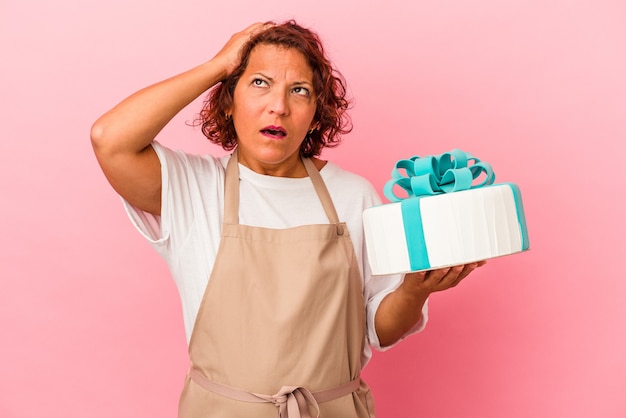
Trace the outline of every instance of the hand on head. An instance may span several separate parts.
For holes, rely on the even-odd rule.
[[[212,60],[217,61],[221,61],[224,68],[224,78],[231,74],[239,64],[240,60],[240,50],[253,36],[275,25],[272,23],[264,23],[258,22],[249,26],[243,30],[232,35],[229,40],[215,56]]]

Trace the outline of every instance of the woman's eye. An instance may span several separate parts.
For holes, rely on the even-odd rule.
[[[258,78],[257,78],[253,80],[252,84],[255,86],[264,86],[268,83],[266,81]]]
[[[299,95],[308,96],[310,95],[310,92],[307,88],[298,86],[300,87],[295,87],[293,90],[294,93]]]

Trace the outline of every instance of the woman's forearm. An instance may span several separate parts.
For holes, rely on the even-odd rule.
[[[406,335],[422,318],[422,309],[430,294],[452,288],[457,285],[475,269],[485,264],[485,260],[464,265],[406,274],[402,283],[397,289],[386,296],[381,302],[375,316],[375,326],[381,347],[388,346],[393,344]]]
[[[402,338],[408,332],[422,319],[422,309],[430,293],[425,290],[421,291],[408,291],[406,279],[404,283],[395,291],[387,295],[381,302],[375,316],[375,326],[381,347],[392,345]]]
[[[186,106],[218,82],[226,75],[224,66],[212,60],[185,72],[140,90],[124,100],[97,120],[92,129],[92,139],[95,148],[103,152],[115,153],[120,152],[139,152],[148,146],[169,121]]]
[[[96,152],[104,152],[109,154],[124,153],[139,153],[145,149],[169,121],[186,106],[217,83],[227,77],[238,66],[240,49],[249,39],[251,34],[268,26],[262,23],[255,23],[242,31],[234,34],[219,52],[209,61],[185,72],[143,89],[128,97],[104,115],[93,125],[91,135]]]

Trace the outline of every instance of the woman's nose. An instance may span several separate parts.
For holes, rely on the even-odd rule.
[[[269,110],[271,112],[280,115],[287,115],[289,112],[289,108],[287,94],[280,91],[276,90],[270,95]]]

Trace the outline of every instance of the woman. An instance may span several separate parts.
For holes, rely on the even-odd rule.
[[[359,376],[374,347],[381,350],[420,330],[426,322],[426,302],[430,293],[455,286],[481,263],[401,276],[371,278],[365,261],[361,214],[364,209],[380,202],[369,182],[317,157],[325,146],[337,145],[339,134],[347,132],[345,88],[342,77],[333,69],[316,34],[292,21],[283,24],[257,23],[234,35],[216,56],[204,64],[135,93],[100,118],[93,126],[91,136],[95,153],[106,177],[122,198],[133,223],[168,263],[181,294],[191,363],[179,405],[180,417],[355,417],[374,417],[375,412],[369,389]],[[205,157],[172,151],[153,141],[157,134],[181,109],[212,87],[211,95],[199,117],[206,137],[234,153],[224,158]]]

